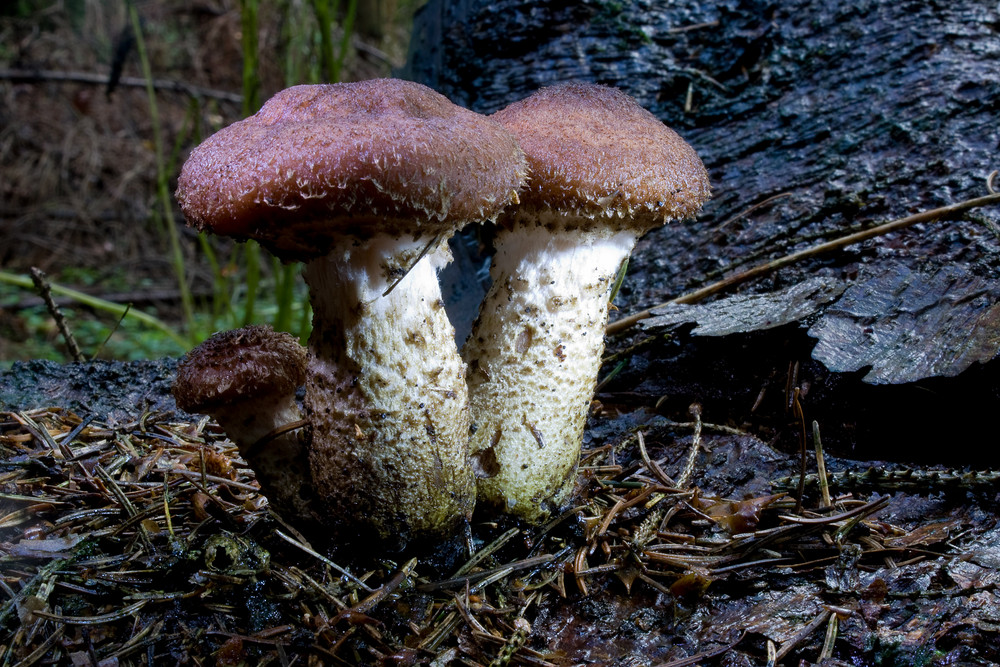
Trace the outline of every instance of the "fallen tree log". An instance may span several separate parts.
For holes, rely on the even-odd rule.
[[[763,262],[896,218],[987,194],[986,176],[1000,166],[999,8],[970,0],[949,3],[876,0],[837,6],[812,0],[778,3],[731,0],[716,2],[585,2],[566,6],[556,2],[434,0],[417,17],[408,74],[476,110],[490,112],[555,81],[588,80],[623,88],[696,146],[710,170],[716,195],[697,220],[674,224],[647,236],[639,245],[618,304],[624,316]],[[833,257],[815,257],[756,280],[744,289],[763,293],[818,276],[841,280],[850,290],[820,314],[808,332],[819,341],[813,354],[832,370],[851,371],[877,366],[865,379],[877,383],[912,382],[931,375],[949,376],[996,357],[1000,345],[995,314],[1000,298],[1000,206],[969,211],[958,219],[926,223],[842,250]],[[905,340],[871,334],[906,327]]]

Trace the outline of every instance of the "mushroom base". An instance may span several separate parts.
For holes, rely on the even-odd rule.
[[[609,291],[620,265],[634,246],[636,235],[630,231],[595,231],[553,230],[526,224],[498,232],[496,253],[491,270],[493,284],[462,353],[469,365],[468,381],[474,432],[472,441],[473,461],[477,469],[479,501],[530,521],[541,521],[564,501],[573,487],[587,413],[596,383],[608,313]]]
[[[300,438],[301,430],[288,431],[264,443],[260,440],[276,429],[302,419],[294,395],[278,397],[270,396],[255,400],[249,400],[234,407],[225,406],[214,408],[213,415],[228,436],[238,447],[241,455],[254,472],[263,492],[277,513],[293,523],[299,524],[312,518],[312,492],[305,446]]]
[[[449,259],[443,241],[426,257],[420,257],[428,241],[402,241],[381,237],[308,263],[305,274],[311,292],[314,320],[307,377],[305,406],[312,429],[310,460],[313,478],[328,522],[343,540],[376,538],[402,548],[411,540],[447,534],[470,517],[475,501],[475,484],[468,462],[469,420],[465,368],[454,341],[454,331],[445,313],[434,267]]]

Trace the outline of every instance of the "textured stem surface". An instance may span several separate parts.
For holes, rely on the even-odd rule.
[[[474,480],[468,462],[469,422],[465,369],[454,342],[454,331],[445,314],[434,266],[448,258],[445,246],[417,262],[427,242],[401,242],[382,237],[362,246],[339,251],[307,265],[305,275],[310,288],[314,317],[305,405],[312,428],[310,459],[313,477],[331,525],[355,531],[357,536],[397,540],[401,547],[414,538],[445,534],[471,515],[475,497]],[[382,294],[395,283],[388,295]]]
[[[474,432],[472,450],[480,480],[477,485],[480,501],[532,521],[540,520],[560,504],[572,488],[588,408],[593,394],[603,346],[603,330],[607,320],[609,290],[617,270],[636,242],[633,231],[558,231],[527,225],[499,233],[492,270],[493,284],[462,353],[469,365],[468,379]]]

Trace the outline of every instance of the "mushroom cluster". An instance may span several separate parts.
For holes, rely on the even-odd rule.
[[[404,546],[412,540],[447,535],[470,517],[477,496],[489,506],[536,522],[561,503],[570,491],[603,345],[610,281],[640,235],[655,225],[695,213],[710,192],[704,168],[692,148],[630,98],[613,89],[584,83],[547,88],[491,117],[480,116],[415,83],[384,79],[354,83],[292,87],[275,96],[255,115],[219,131],[194,150],[182,169],[176,194],[189,225],[240,239],[256,239],[281,259],[303,261],[315,319],[304,370],[308,471],[300,478],[313,494],[292,493],[260,480],[278,506],[309,512],[347,540],[375,539]],[[445,241],[463,225],[486,220],[498,220],[492,287],[460,356],[443,305],[435,271],[450,259]],[[213,410],[242,451],[262,435],[212,406],[188,401],[189,409]],[[278,390],[255,384],[248,392],[263,400]],[[188,361],[195,376],[212,364]],[[294,497],[311,497],[308,506],[296,505]]]
[[[303,260],[314,315],[305,382],[305,416],[311,428],[309,451],[311,481],[324,516],[346,539],[375,539],[403,546],[414,539],[447,534],[472,515],[476,485],[469,461],[469,414],[465,372],[443,304],[435,270],[451,258],[445,241],[465,224],[491,219],[516,199],[526,173],[523,154],[510,134],[491,119],[459,107],[425,86],[400,80],[384,79],[345,84],[294,86],[275,95],[255,115],[222,129],[196,148],[182,168],[176,195],[189,224],[220,234],[257,240],[283,260]]]

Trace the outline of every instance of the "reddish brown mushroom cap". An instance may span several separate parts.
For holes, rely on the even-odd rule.
[[[617,89],[591,84],[562,84],[540,90],[523,100],[514,103],[491,116],[516,137],[527,157],[530,174],[528,184],[520,195],[521,203],[514,214],[520,216],[546,211],[558,211],[565,215],[621,218],[624,226],[644,230],[671,220],[692,216],[711,195],[708,176],[700,157],[683,139],[630,97]]]
[[[219,234],[260,240],[285,259],[308,259],[324,254],[330,238],[346,234],[367,238],[376,219],[389,234],[415,236],[447,233],[469,222],[493,218],[503,207],[514,201],[525,174],[524,158],[514,139],[495,121],[462,108],[425,86],[393,78],[352,83],[296,86],[276,94],[255,115],[220,130],[195,149],[183,167],[176,194],[188,223]]]
[[[217,333],[190,351],[179,365],[173,391],[177,406],[184,411],[212,415],[217,409],[252,399],[264,399],[268,397],[292,394],[305,382],[306,350],[291,334],[276,332],[266,326],[251,325],[240,329]]]

